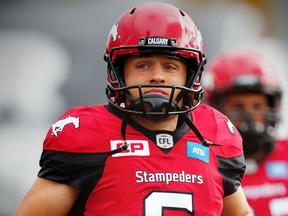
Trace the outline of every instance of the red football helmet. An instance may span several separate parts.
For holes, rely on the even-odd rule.
[[[107,63],[107,81],[106,94],[109,102],[116,107],[124,111],[132,113],[143,114],[150,116],[166,116],[170,114],[178,114],[187,112],[198,106],[201,101],[203,91],[201,85],[201,78],[203,67],[206,62],[203,47],[202,37],[198,28],[192,19],[183,11],[169,4],[161,3],[146,3],[131,9],[122,14],[113,26],[108,37],[104,58]],[[153,53],[171,55],[186,59],[187,65],[187,80],[185,86],[151,85],[144,85],[126,86],[123,77],[123,60],[126,55],[147,54]],[[156,98],[142,96],[138,99],[132,99],[129,95],[128,89],[137,88],[141,94],[142,88],[153,87],[158,87],[176,89],[181,89],[180,93],[175,101],[172,100],[172,94],[170,98],[161,98],[161,96],[155,96]],[[127,99],[133,104],[129,107],[124,107],[123,102]],[[184,99],[184,107],[179,108],[177,105],[180,99]],[[150,108],[149,111],[144,109],[148,104]]]
[[[204,98],[207,103],[223,112],[225,112],[223,108],[223,100],[225,100],[225,95],[236,92],[242,92],[246,93],[255,92],[259,92],[267,96],[269,102],[270,110],[266,115],[266,124],[259,127],[259,123],[257,124],[252,121],[252,117],[247,113],[225,113],[233,122],[233,119],[241,119],[242,125],[238,125],[237,127],[243,138],[244,152],[247,155],[254,153],[260,148],[265,148],[268,152],[272,149],[274,144],[273,140],[274,135],[273,132],[278,118],[277,114],[279,110],[281,95],[281,90],[275,74],[274,70],[267,60],[258,54],[252,51],[242,49],[244,50],[236,50],[225,52],[210,62],[205,75],[205,85],[204,83],[205,93]]]
[[[206,77],[207,79],[205,87],[205,93],[207,97],[208,102],[212,104],[217,105],[217,97],[219,94],[226,93],[232,91],[260,91],[267,95],[271,96],[271,106],[276,107],[276,105],[279,105],[279,95],[280,91],[279,84],[275,76],[274,70],[267,60],[258,54],[249,50],[235,50],[223,54],[216,58],[211,61],[208,67]]]

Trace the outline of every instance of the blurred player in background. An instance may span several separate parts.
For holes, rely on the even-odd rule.
[[[277,74],[270,63],[260,55],[250,50],[241,49],[228,51],[219,55],[212,60],[208,66],[207,72],[204,79],[205,101],[229,117],[232,122],[241,134],[243,139],[243,146],[247,167],[243,179],[242,186],[252,210],[256,216],[270,216],[274,215],[281,216],[288,215],[288,140],[277,140],[276,135],[276,128],[279,117],[281,97],[281,88],[279,84]]]

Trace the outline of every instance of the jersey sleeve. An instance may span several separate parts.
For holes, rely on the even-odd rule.
[[[103,148],[104,139],[103,132],[94,115],[95,113],[91,107],[79,107],[75,108],[72,108],[65,113],[52,125],[47,134],[43,144],[43,151],[40,160],[40,170],[37,176],[61,183],[67,184],[75,187],[80,190],[82,190],[91,184],[95,184],[97,182],[91,182],[91,180],[97,181],[101,175],[103,171],[104,164],[108,156],[108,149]]]
[[[223,178],[223,182],[222,183],[224,190],[224,197],[232,194],[237,191],[237,190],[241,183],[246,167],[244,160],[244,156],[243,154],[238,156],[230,158],[220,157],[222,156],[217,156],[218,165],[219,171]]]
[[[222,184],[224,189],[224,196],[227,196],[236,192],[238,188],[241,183],[243,175],[245,171],[246,167],[243,151],[242,138],[240,134],[236,128],[228,118],[228,117],[224,115],[215,109],[209,106],[205,105],[201,105],[199,112],[195,116],[198,128],[203,135],[205,139],[213,143],[213,151],[217,158],[218,166],[219,171],[222,176],[223,180]]]
[[[95,185],[100,178],[102,174],[104,167],[105,162],[109,154],[101,153],[75,153],[55,151],[48,150],[44,150],[41,156],[40,163],[41,168],[38,174],[38,176],[49,180],[69,185],[74,187],[81,191],[82,191],[91,185]]]

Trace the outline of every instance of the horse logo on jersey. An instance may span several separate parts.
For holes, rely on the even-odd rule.
[[[74,126],[74,128],[79,128],[79,124],[80,122],[79,117],[67,116],[65,119],[59,120],[55,123],[53,124],[51,128],[52,128],[52,135],[56,136],[56,137],[58,136],[58,132],[59,132],[63,131],[64,127],[68,124],[73,124]]]
[[[232,134],[235,134],[235,127],[232,122],[228,119],[226,123],[228,127],[228,128]]]

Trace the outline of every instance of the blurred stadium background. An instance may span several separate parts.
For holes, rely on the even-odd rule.
[[[150,1],[140,0],[136,1],[130,0],[49,0],[0,0],[0,150],[0,216],[12,216],[15,209],[33,182],[39,169],[38,162],[41,151],[42,142],[49,127],[68,107],[106,102],[105,94],[106,72],[103,56],[106,40],[112,25],[122,12],[135,5]],[[287,73],[288,41],[288,1],[283,0],[170,0],[158,1],[171,3],[185,10],[199,26],[203,36],[206,53],[208,60],[220,52],[230,49],[240,47],[249,48],[261,52],[269,58],[276,68],[275,76],[281,77],[281,84],[285,90],[279,136],[287,136],[288,121],[287,108],[288,104],[287,89],[288,77]]]

